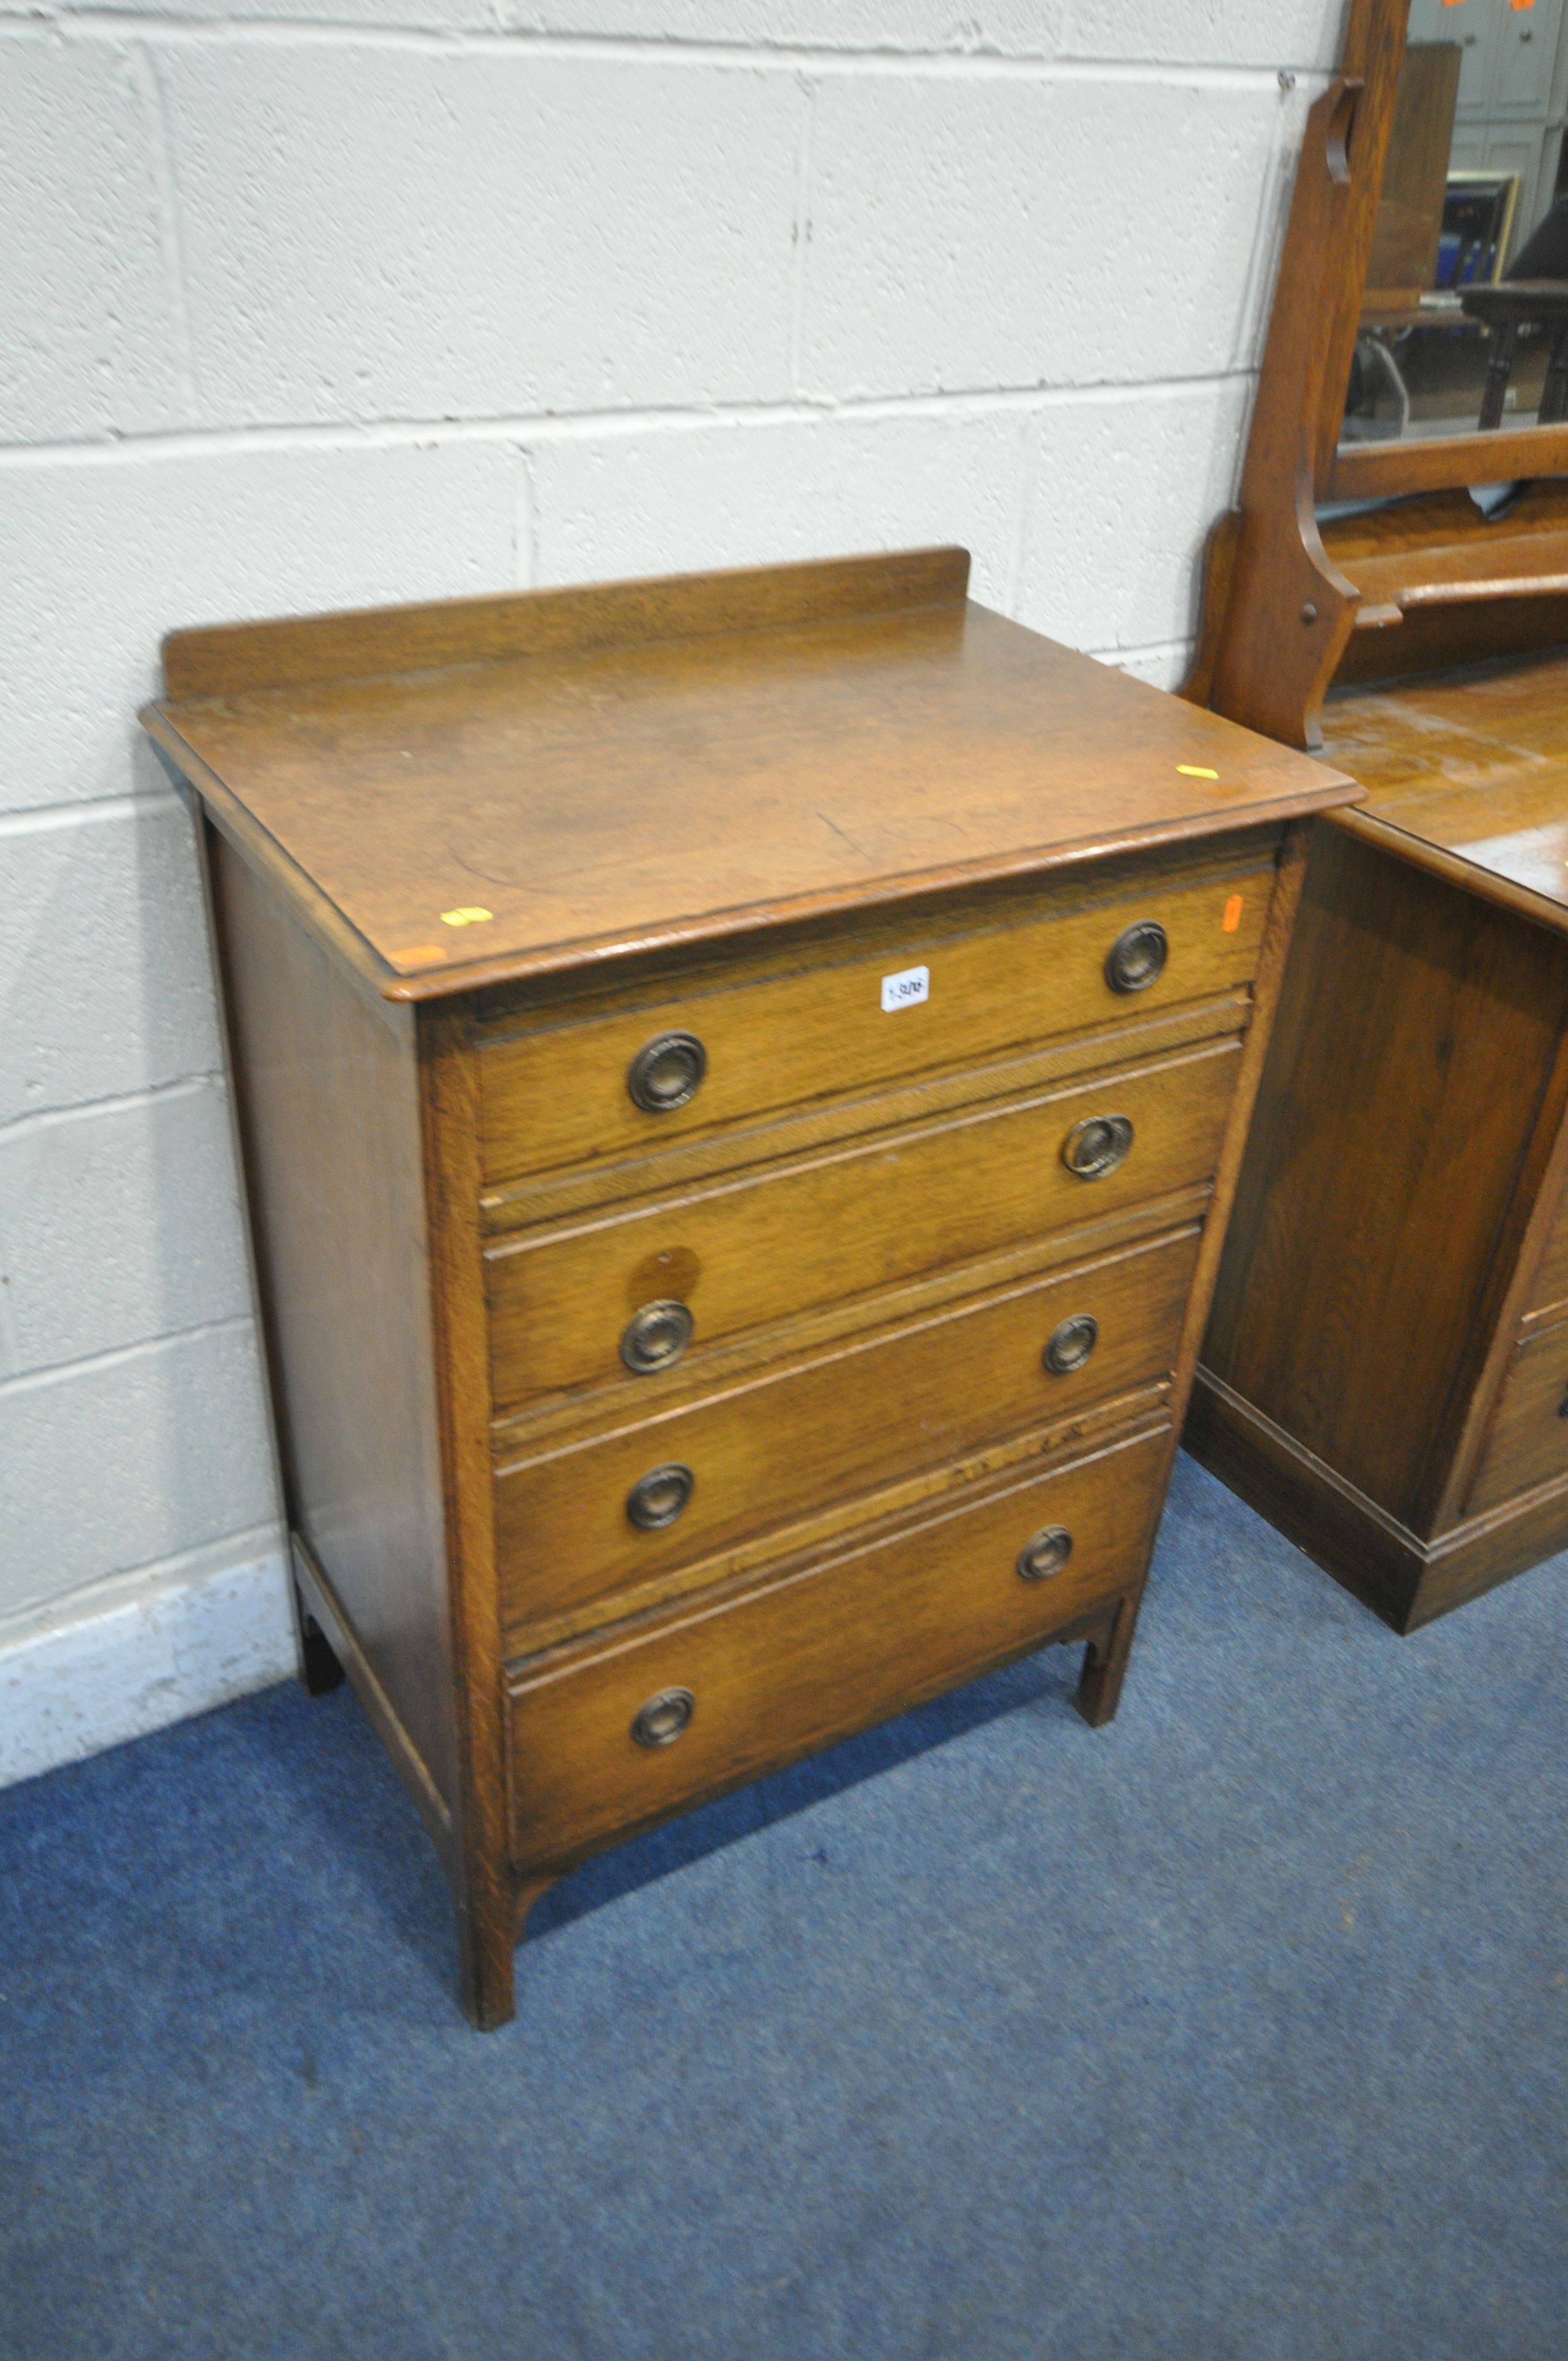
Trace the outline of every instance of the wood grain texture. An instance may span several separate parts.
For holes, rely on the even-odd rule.
[[[1429,1536],[1512,1266],[1504,1232],[1522,1218],[1515,1195],[1568,1010],[1568,957],[1557,940],[1332,828],[1315,839],[1296,940],[1202,1358],[1216,1378],[1412,1532]]]
[[[1018,1433],[988,1439],[963,1458],[927,1466],[850,1497],[819,1505],[770,1526],[760,1527],[700,1560],[648,1577],[627,1588],[507,1631],[507,1645],[518,1658],[553,1651],[597,1632],[613,1634],[620,1624],[763,1576],[783,1561],[817,1557],[873,1524],[925,1514],[987,1488],[992,1482],[1059,1458],[1064,1451],[1084,1457],[1124,1428],[1158,1417],[1168,1424],[1169,1382],[1157,1380]]]
[[[481,2027],[511,2015],[514,1941],[537,1894],[586,1851],[1047,1642],[1084,1646],[1079,1708],[1096,1726],[1114,1711],[1289,925],[1299,817],[1343,804],[1348,783],[964,604],[961,552],[189,636],[170,647],[170,685],[210,691],[147,719],[206,807],[225,968],[243,979],[234,1052],[302,1590],[322,1664],[336,1648],[443,1843],[457,1903],[465,2002]],[[654,1031],[699,1032],[707,1061],[692,1107],[648,1116],[627,1098],[628,1064]],[[697,1321],[691,1348],[652,1379],[620,1357],[630,1314],[677,1299]],[[659,1680],[700,1686],[693,1729],[670,1750],[634,1744],[630,1719]],[[1113,992],[1106,953],[1130,923],[1164,927],[1169,961],[1146,992]],[[681,1521],[643,1531],[626,1513],[638,1477],[677,1460],[696,1479]],[[1132,1125],[1130,1153],[1102,1179],[1070,1173],[1061,1153],[1076,1125],[1113,1115]],[[1087,1364],[1047,1375],[1041,1346],[1070,1313],[1099,1323]],[[1019,1549],[1058,1517],[1074,1533],[1064,1567],[1025,1582]],[[882,976],[927,967],[927,999],[884,1013]]]
[[[573,1229],[493,1245],[488,1252],[492,1324],[492,1388],[497,1408],[618,1377],[622,1333],[634,1313],[654,1301],[678,1301],[689,1311],[701,1344],[782,1322],[817,1303],[853,1297],[934,1268],[969,1259],[1089,1214],[1112,1210],[1193,1183],[1212,1172],[1239,1061],[1234,1039],[1203,1046],[1158,1065],[1118,1071],[1039,1096],[986,1106],[956,1120],[881,1135],[806,1161],[757,1169],[674,1201],[649,1202]],[[1079,1123],[1113,1114],[1131,1121],[1134,1143],[1123,1164],[1101,1179],[1082,1180],[1061,1161],[1066,1137]],[[647,1378],[650,1414],[657,1408],[663,1372]]]
[[[1187,1442],[1197,1456],[1398,1632],[1406,1634],[1452,1611],[1568,1545],[1568,1479],[1560,1478],[1507,1499],[1499,1508],[1467,1519],[1431,1541],[1410,1532],[1202,1368],[1186,1423]]]
[[[428,1777],[449,1812],[456,1809],[458,1776],[446,1600],[446,1565],[413,1019],[357,991],[243,860],[220,839],[214,847],[214,886],[235,1052],[235,1081],[289,1520],[323,1568]]]
[[[1365,65],[1375,85],[1370,94],[1353,67],[1316,102],[1308,117],[1280,270],[1280,290],[1271,316],[1240,492],[1240,527],[1222,551],[1227,579],[1223,619],[1207,623],[1210,705],[1288,744],[1308,748],[1319,744],[1317,712],[1354,621],[1358,594],[1323,550],[1314,514],[1318,486],[1328,471],[1321,421],[1330,401],[1343,408],[1356,319],[1342,316],[1344,275],[1364,269],[1387,122],[1376,99],[1385,84],[1390,106],[1405,28],[1383,27],[1376,0],[1354,0],[1349,49],[1373,19],[1386,35]]]
[[[1224,637],[1243,519],[1241,510],[1223,511],[1208,529],[1200,565],[1201,595],[1198,635],[1191,666],[1178,692],[1183,699],[1205,708],[1212,705],[1214,675]]]
[[[174,700],[236,697],[261,690],[526,658],[559,660],[590,651],[962,603],[970,563],[962,548],[938,548],[459,599],[179,631],[164,639],[162,655],[167,695]]]
[[[1183,1438],[1186,1449],[1398,1632],[1409,1631],[1426,1567],[1425,1543],[1208,1368],[1201,1365],[1189,1407]]]
[[[885,1087],[843,1095],[829,1092],[790,1110],[674,1138],[670,1145],[490,1184],[480,1200],[484,1227],[496,1239],[576,1221],[633,1198],[685,1195],[707,1181],[748,1167],[804,1159],[872,1135],[917,1124],[928,1129],[948,1115],[967,1115],[991,1102],[1032,1096],[1117,1065],[1143,1065],[1168,1059],[1186,1048],[1245,1030],[1252,1013],[1251,989],[1246,984],[1214,998],[1154,1008],[1114,1024],[1048,1038],[1042,1046],[1006,1052],[981,1064],[940,1069]]]
[[[1398,82],[1366,274],[1366,304],[1377,304],[1384,299],[1377,291],[1429,289],[1434,284],[1463,51],[1456,40],[1413,44],[1406,49]]]
[[[1407,609],[1427,605],[1561,594],[1568,586],[1568,486],[1549,481],[1530,485],[1505,514],[1487,521],[1464,489],[1437,492],[1365,515],[1326,522],[1321,531],[1325,549],[1362,592],[1364,606],[1357,627],[1366,623],[1368,607]]]
[[[1332,679],[1365,680],[1509,647],[1549,644],[1563,638],[1568,541],[1530,529],[1536,511],[1561,501],[1561,488],[1537,483],[1513,518],[1487,523],[1463,493],[1466,485],[1568,473],[1568,434],[1559,427],[1337,448],[1354,340],[1366,304],[1366,276],[1378,208],[1387,231],[1400,192],[1384,179],[1400,89],[1408,104],[1414,84],[1403,71],[1406,0],[1351,0],[1338,80],[1308,117],[1245,462],[1237,522],[1223,522],[1209,551],[1201,653],[1184,694],[1296,746],[1321,746],[1322,701]],[[1319,525],[1318,508],[1329,500],[1395,499],[1421,491],[1447,505],[1445,531],[1431,532],[1417,510]],[[1433,71],[1445,71],[1435,50],[1412,55]],[[1495,610],[1477,627],[1476,606]]]
[[[1513,1199],[1503,1222],[1486,1285],[1480,1318],[1491,1334],[1474,1373],[1469,1398],[1458,1428],[1434,1521],[1435,1532],[1444,1533],[1472,1510],[1466,1507],[1516,1341],[1531,1333],[1530,1306],[1554,1214],[1568,1185],[1568,1034],[1560,1035],[1553,1060],[1543,1070],[1539,1112],[1521,1155]]]
[[[894,950],[598,1016],[583,1016],[486,1044],[481,1059],[484,1154],[487,1180],[654,1147],[828,1094],[970,1065],[996,1050],[1131,1018],[1229,991],[1250,982],[1274,877],[1272,867],[1238,877],[1232,872],[1185,888],[1151,880],[1142,893],[1105,906],[961,937],[911,938]],[[707,1071],[685,1105],[648,1113],[630,1095],[628,1070],[644,1046],[673,1030],[686,1032],[702,1043]],[[1109,954],[1125,929],[1150,922],[1163,928],[1169,948],[1163,972],[1136,992],[1117,993],[1107,977]],[[925,1000],[889,1011],[883,1006],[883,977],[924,968]]]
[[[1387,684],[1451,668],[1455,664],[1562,649],[1568,644],[1568,594],[1538,595],[1487,598],[1457,612],[1444,606],[1413,606],[1408,609],[1385,609],[1387,629],[1358,630],[1351,637],[1338,668],[1327,711],[1342,691]]]
[[[522,1866],[545,1868],[764,1773],[1042,1643],[1102,1597],[1139,1582],[1157,1510],[1165,1422],[1151,1432],[1135,1432],[1086,1462],[1003,1483],[982,1498],[882,1534],[709,1603],[623,1629],[613,1643],[562,1652],[514,1669],[510,1689],[515,1855]],[[673,1744],[650,1751],[633,1742],[630,1724],[646,1699],[675,1686],[690,1690],[696,1704],[687,1731]],[[1072,1552],[1061,1572],[1040,1582],[1022,1582],[1014,1566],[1021,1548],[1041,1527],[1060,1524],[1072,1533]]]
[[[1172,1456],[1179,1440],[1216,1289],[1281,1000],[1308,868],[1309,850],[1314,831],[1310,824],[1298,824],[1286,830],[1279,848],[1276,885],[1270,900],[1254,985],[1254,1016],[1245,1039],[1215,1168],[1212,1195],[1205,1221],[1177,1354],[1171,1394]]]
[[[785,1359],[822,1355],[865,1336],[869,1330],[922,1322],[980,1296],[1006,1291],[1075,1266],[1099,1262],[1171,1230],[1202,1223],[1212,1199],[1212,1183],[1205,1182],[1113,1210],[1098,1219],[1074,1223],[958,1266],[932,1271],[878,1290],[872,1306],[858,1299],[833,1301],[791,1320]],[[594,1390],[591,1401],[574,1394],[558,1395],[492,1421],[492,1443],[498,1466],[535,1456],[574,1438],[640,1425],[650,1418],[647,1378],[623,1370],[617,1379]],[[660,1386],[659,1415],[748,1384],[773,1367],[778,1356],[773,1334],[745,1332],[729,1343],[693,1347]]]
[[[1541,1325],[1516,1346],[1493,1411],[1485,1446],[1465,1501],[1466,1513],[1472,1516],[1498,1507],[1520,1494],[1559,1478],[1568,1478],[1568,1322]]]
[[[1476,666],[1334,698],[1325,712],[1326,736],[1337,760],[1353,768],[1369,792],[1358,816],[1458,858],[1469,868],[1529,893],[1546,920],[1568,924],[1568,652]]]
[[[465,2008],[478,2029],[494,2029],[515,2014],[513,1957],[518,1905],[509,1861],[504,1799],[504,1730],[500,1708],[501,1657],[488,1430],[488,1334],[478,1215],[478,1087],[469,1014],[460,1005],[420,1012],[416,1021],[426,1220],[430,1243],[433,1367],[441,1429],[442,1499],[448,1563],[449,1649],[460,1744],[459,1834],[462,1872],[456,1887],[461,1988]]]
[[[1365,302],[1367,197],[1382,192],[1387,232],[1402,193],[1398,165],[1381,186],[1404,30],[1405,0],[1353,0],[1341,78],[1362,82],[1348,155],[1334,159],[1332,92],[1309,125],[1268,340],[1280,367],[1259,388],[1237,529],[1221,522],[1205,601],[1204,654],[1190,691],[1297,744],[1314,738],[1368,793],[1320,832],[1187,1424],[1191,1447],[1399,1630],[1410,1629],[1529,1563],[1530,1537],[1557,1536],[1552,1447],[1531,1395],[1530,1305],[1556,1289],[1551,1230],[1568,1171],[1568,733],[1563,726],[1568,626],[1568,437],[1561,427],[1335,451],[1354,324]],[[1455,58],[1413,53],[1402,90],[1409,115],[1417,73],[1430,73],[1442,115]],[[1530,477],[1505,513],[1485,520],[1464,486]],[[1395,499],[1395,505],[1317,524],[1316,505],[1329,497]],[[1326,620],[1338,634],[1332,694],[1310,646]],[[1303,584],[1303,556],[1332,575],[1331,606]],[[1437,186],[1437,136],[1408,181]]]
[[[1199,1237],[1196,1226],[1089,1265],[950,1305],[922,1321],[856,1337],[826,1353],[772,1363],[748,1383],[705,1396],[641,1424],[590,1435],[498,1470],[497,1515],[503,1618],[513,1650],[529,1623],[638,1584],[807,1510],[971,1453],[987,1442],[1048,1421],[1069,1422],[1084,1408],[1171,1374]],[[659,1530],[639,1530],[627,1511],[633,1487],[653,1468],[674,1464],[690,1470],[694,1490],[675,1521]],[[1086,1315],[1099,1334],[1082,1367],[1058,1374],[1045,1366],[1045,1346],[1061,1323]]]
[[[393,998],[438,996],[513,977],[609,961],[988,878],[1048,871],[1135,845],[1168,843],[1332,806],[1354,792],[1334,775],[979,608],[952,603],[588,650],[316,683],[148,708],[147,725],[227,823],[274,847],[274,881],[315,926],[323,896],[335,914],[332,942]]]
[[[1546,1314],[1568,1301],[1568,1202],[1561,1195],[1546,1203],[1549,1225],[1529,1291],[1528,1308],[1530,1314]]]
[[[1420,492],[1464,489],[1471,485],[1568,476],[1568,424],[1546,424],[1490,432],[1417,438],[1347,446],[1336,451],[1324,497],[1336,501],[1392,499]]]

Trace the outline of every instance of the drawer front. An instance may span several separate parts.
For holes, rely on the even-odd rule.
[[[1467,1515],[1479,1514],[1535,1486],[1568,1473],[1568,1319],[1533,1334],[1516,1349],[1501,1391],[1465,1511]]]
[[[681,997],[636,1011],[581,1020],[487,1044],[480,1054],[483,1159],[487,1181],[658,1146],[735,1121],[907,1076],[978,1060],[997,1050],[1224,991],[1251,978],[1275,876],[1272,869],[1188,886],[1161,886],[1112,906],[1034,920],[994,932],[910,943],[876,957]],[[1153,924],[1164,930],[1165,966],[1134,990],[1114,990],[1107,973],[1113,948],[1132,929]]]
[[[617,1644],[521,1668],[509,1698],[513,1850],[520,1867],[550,1865],[890,1716],[1045,1641],[1098,1603],[1141,1580],[1169,1436],[1163,1427],[1085,1460],[798,1570],[768,1588],[639,1625]],[[639,1744],[632,1728],[650,1703],[673,1691],[690,1697],[689,1721],[671,1743]],[[1028,1581],[1018,1574],[1019,1553],[1044,1529],[1069,1532],[1072,1547],[1059,1571]]]
[[[1559,1206],[1553,1220],[1531,1290],[1529,1310],[1535,1313],[1568,1301],[1568,1200]]]
[[[504,1626],[512,1632],[688,1564],[802,1513],[951,1460],[1016,1432],[1047,1423],[1157,1379],[1171,1370],[1199,1244],[1196,1227],[1085,1268],[1050,1275],[764,1375],[721,1395],[500,1472],[497,1488],[498,1548]]]
[[[541,1395],[622,1377],[638,1354],[639,1315],[645,1343],[673,1342],[668,1320],[654,1338],[645,1335],[653,1305],[674,1305],[696,1345],[1035,1237],[1058,1226],[1198,1182],[1213,1171],[1237,1069],[1239,1041],[1231,1038],[1152,1066],[1122,1070],[1050,1093],[991,1104],[943,1124],[878,1135],[822,1157],[773,1166],[673,1201],[659,1201],[573,1229],[499,1244],[488,1250],[493,1393],[498,1412]],[[1063,1157],[1099,1137],[1080,1128],[1109,1118],[1130,1126],[1130,1143],[1113,1168],[1092,1179],[1069,1170]],[[652,1412],[659,1387],[682,1362],[677,1357],[647,1373]]]

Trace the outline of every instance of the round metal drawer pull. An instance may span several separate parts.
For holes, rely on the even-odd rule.
[[[1081,1314],[1067,1318],[1053,1331],[1043,1351],[1042,1359],[1047,1371],[1055,1375],[1066,1375],[1080,1369],[1086,1364],[1094,1349],[1098,1337],[1098,1323],[1092,1315]]]
[[[1016,1561],[1016,1571],[1020,1578],[1027,1582],[1042,1580],[1058,1574],[1067,1564],[1072,1550],[1072,1538],[1066,1527],[1051,1526],[1037,1531],[1025,1545]]]
[[[640,1108],[653,1113],[672,1111],[687,1104],[695,1095],[706,1073],[706,1053],[702,1042],[689,1032],[676,1031],[658,1035],[637,1054],[629,1070],[627,1085],[630,1096]]]
[[[627,1498],[626,1511],[630,1523],[642,1531],[657,1531],[674,1523],[689,1501],[696,1483],[692,1469],[683,1464],[670,1463],[651,1470],[636,1482]]]
[[[624,1363],[634,1374],[652,1374],[673,1365],[684,1352],[694,1332],[693,1316],[685,1305],[675,1301],[657,1301],[642,1307],[633,1316],[623,1333],[620,1350]]]
[[[682,1736],[691,1722],[695,1708],[695,1697],[688,1688],[674,1687],[656,1693],[641,1707],[630,1726],[632,1741],[643,1748],[657,1749],[671,1745]]]
[[[1061,1150],[1062,1162],[1078,1177],[1093,1180],[1110,1173],[1123,1162],[1133,1145],[1134,1128],[1130,1119],[1119,1114],[1088,1118],[1077,1124],[1068,1135]]]
[[[1132,994],[1149,987],[1158,979],[1167,962],[1169,944],[1164,928],[1156,921],[1142,921],[1127,928],[1115,940],[1106,959],[1105,976],[1111,989],[1120,994]]]

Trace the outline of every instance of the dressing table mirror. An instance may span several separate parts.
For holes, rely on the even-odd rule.
[[[1309,115],[1238,506],[1210,534],[1199,656],[1184,692],[1192,701],[1324,756],[1368,791],[1316,828],[1300,915],[1187,1426],[1195,1454],[1401,1632],[1441,1614],[1568,1544],[1568,210],[1563,206],[1568,46],[1561,1],[1352,1],[1340,72]]]

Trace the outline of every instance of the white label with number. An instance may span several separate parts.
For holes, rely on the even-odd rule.
[[[922,965],[884,976],[881,985],[881,1005],[883,1012],[892,1012],[926,1002],[929,995],[929,971],[927,966]]]

